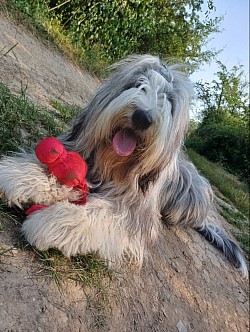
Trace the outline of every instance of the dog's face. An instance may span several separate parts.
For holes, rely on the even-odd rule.
[[[99,89],[91,102],[77,121],[72,133],[72,139],[76,139],[76,144],[78,151],[82,151],[85,157],[92,156],[94,166],[92,172],[95,177],[102,181],[112,181],[125,184],[135,180],[141,189],[145,189],[150,181],[154,180],[159,172],[171,162],[176,156],[182,143],[188,120],[188,112],[191,94],[191,84],[185,75],[175,70],[174,66],[168,68],[162,64],[158,58],[150,56],[134,56],[114,66],[115,72]]]

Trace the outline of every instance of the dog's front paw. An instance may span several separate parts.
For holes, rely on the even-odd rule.
[[[60,185],[55,177],[47,175],[46,171],[38,161],[34,155],[22,153],[12,156],[3,157],[0,161],[0,189],[9,205],[16,205],[20,207],[27,204],[40,204],[49,205],[59,200],[66,199],[72,196],[72,189],[65,186]]]
[[[58,202],[51,206],[39,210],[30,214],[24,222],[22,228],[22,232],[26,240],[33,246],[34,246],[40,250],[47,250],[51,248],[56,248],[62,251],[65,256],[69,257],[80,252],[80,248],[82,244],[84,245],[87,241],[86,229],[89,227],[86,223],[86,215],[85,206],[77,205],[70,203],[67,201],[61,201],[63,202]]]

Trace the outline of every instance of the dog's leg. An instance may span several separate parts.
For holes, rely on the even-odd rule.
[[[213,193],[210,184],[201,176],[199,174],[192,164],[183,160],[179,165],[180,167],[179,177],[174,182],[168,182],[163,190],[162,211],[161,211],[163,220],[168,224],[177,225],[189,226],[193,228],[203,236],[218,249],[219,249],[235,268],[242,271],[243,276],[247,277],[248,271],[243,252],[237,243],[231,240],[228,234],[223,229],[216,225],[218,218],[215,206],[213,204]]]
[[[98,251],[100,256],[111,261],[119,261],[125,254],[139,262],[142,258],[142,250],[141,236],[135,237],[131,240],[126,230],[121,216],[116,215],[112,213],[111,203],[95,197],[89,197],[85,205],[76,205],[66,201],[62,202],[58,202],[48,208],[35,212],[29,216],[23,225],[22,232],[29,243],[41,250],[46,250],[50,248],[57,248],[62,251],[64,255],[68,257],[80,254],[85,254],[92,251]]]
[[[0,189],[4,194],[5,198],[10,205],[16,205],[20,207],[25,204],[43,204],[48,205],[62,199],[70,199],[72,195],[72,200],[78,198],[76,193],[70,188],[60,185],[57,181],[55,177],[47,175],[46,170],[39,162],[33,154],[20,153],[12,156],[3,157],[0,161]]]

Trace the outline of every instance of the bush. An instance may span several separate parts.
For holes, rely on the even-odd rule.
[[[145,0],[126,0],[122,1],[118,0],[102,0],[104,1],[92,0],[87,1],[79,0],[72,1],[54,0],[48,0],[49,13],[57,16],[61,21],[62,25],[65,30],[71,37],[77,47],[81,46],[89,53],[93,48],[98,50],[103,57],[109,61],[113,61],[133,53],[150,53],[159,55],[163,57],[174,57],[184,61],[188,61],[200,65],[201,62],[208,61],[216,52],[212,50],[204,51],[202,47],[205,43],[211,33],[218,32],[218,26],[222,18],[218,17],[210,18],[209,15],[215,8],[212,1],[207,1],[207,11],[205,17],[199,14],[202,10],[202,4],[206,2],[205,0],[195,2],[191,1],[180,2],[173,0],[166,1],[162,0],[149,1]],[[43,0],[35,0],[40,2]],[[29,2],[32,0],[25,0]]]
[[[216,123],[203,125],[190,135],[187,141],[187,145],[202,155],[207,157],[211,161],[219,163],[231,172],[247,180],[248,176],[249,163],[248,156],[248,136],[245,131],[241,127],[230,124]]]

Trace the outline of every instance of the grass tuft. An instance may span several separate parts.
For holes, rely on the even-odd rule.
[[[47,274],[56,284],[60,288],[63,281],[68,280],[73,281],[78,284],[89,287],[99,288],[103,288],[104,284],[102,282],[104,279],[110,281],[114,278],[114,271],[109,268],[107,262],[99,257],[97,253],[90,253],[90,254],[72,257],[71,259],[66,258],[60,251],[55,249],[51,249],[47,251],[41,251],[28,245],[25,246],[29,246],[33,251],[38,259],[42,263],[42,267],[40,271],[43,274]]]

